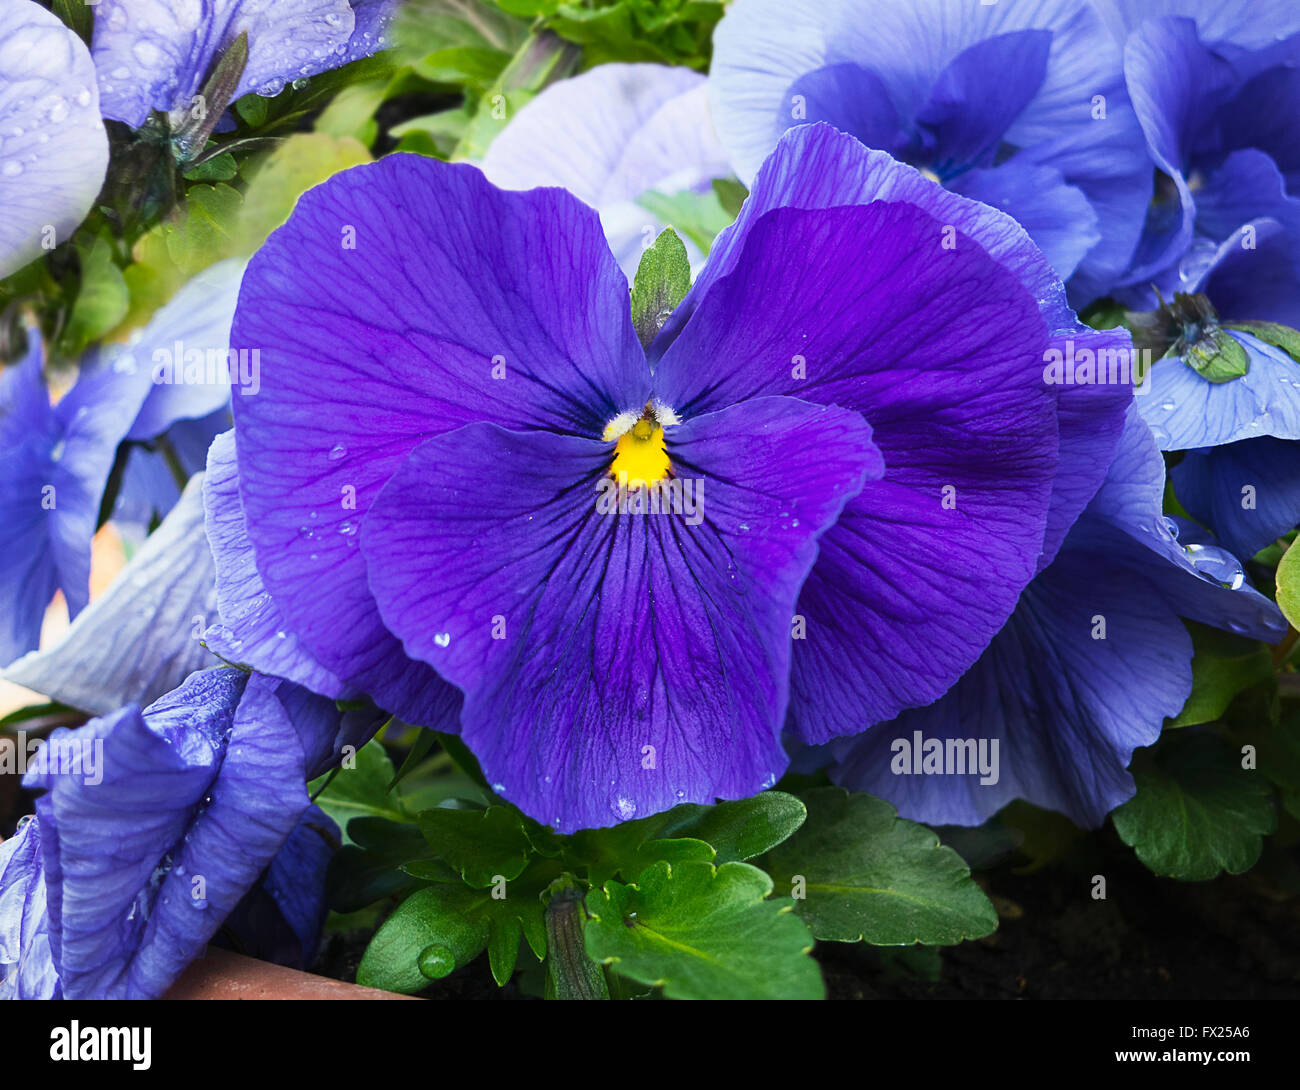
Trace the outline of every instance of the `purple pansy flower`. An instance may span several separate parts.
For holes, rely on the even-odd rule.
[[[715,133],[709,116],[707,79],[684,68],[652,64],[606,64],[551,86],[522,108],[490,146],[481,167],[491,182],[508,190],[550,185],[563,187],[599,212],[610,247],[630,281],[640,258],[665,225],[637,202],[650,192],[672,195],[685,191],[707,191],[712,181],[730,174],[727,157]],[[702,264],[703,256],[689,238],[685,240],[693,268]]]
[[[889,799],[908,818],[926,823],[976,825],[1016,798],[1064,813],[1081,826],[1094,827],[1136,790],[1128,767],[1134,748],[1154,744],[1166,719],[1179,713],[1191,691],[1191,643],[1180,616],[1276,643],[1287,627],[1275,605],[1250,587],[1237,560],[1217,546],[1179,543],[1177,529],[1162,514],[1165,466],[1146,424],[1131,408],[1119,450],[1102,487],[1067,536],[1057,557],[1026,589],[1013,615],[979,660],[944,697],[926,707],[914,709],[857,737],[831,743],[831,776],[837,783]],[[986,758],[984,770],[977,770],[978,751],[970,753],[965,775],[925,775],[922,750],[932,740],[947,748],[977,738]]]
[[[248,61],[230,101],[249,93],[277,95],[288,82],[335,68],[385,47],[385,29],[398,0],[220,0],[102,0],[97,4],[92,50],[104,116],[139,128],[152,111],[188,110],[218,58],[242,32],[248,32]]]
[[[31,0],[10,0],[0,8],[0,280],[68,238],[90,209],[103,183],[108,161],[108,140],[100,115],[94,67],[84,43],[53,14]]]
[[[916,172],[821,125],[787,134],[687,299],[646,356],[631,326],[626,281],[606,246],[596,215],[562,190],[498,191],[476,170],[401,154],[346,172],[308,193],[248,267],[231,343],[261,351],[262,393],[235,403],[237,488],[209,491],[210,520],[247,535],[257,571],[239,590],[264,602],[314,664],[407,720],[460,731],[498,792],[561,830],[604,825],[675,805],[748,795],[773,782],[786,765],[779,739],[788,703],[796,729],[813,742],[856,731],[941,694],[980,654],[1098,486],[1118,440],[1128,389],[1079,386],[1066,395],[1042,383],[1043,351],[1066,337],[1100,347],[1127,345],[1127,336],[1078,327],[1045,260],[1009,217],[928,183]],[[701,487],[701,507],[654,515],[600,503],[625,468],[643,502],[665,481]]]
[[[259,933],[243,936],[259,951],[275,951],[299,963],[314,950],[320,927],[324,866],[329,854],[303,838],[337,835],[329,819],[309,803],[305,780],[336,763],[343,745],[360,745],[379,723],[371,712],[339,713],[334,703],[284,681],[224,668],[199,673],[143,711],[135,704],[73,730],[57,730],[44,742],[42,766],[29,770],[23,784],[42,793],[36,803],[38,827],[26,826],[22,840],[0,848],[0,942],[6,986],[48,992],[52,972],[63,998],[153,998],[162,994],[226,922],[260,925]],[[44,926],[38,901],[45,897]]]
[[[1022,224],[1081,302],[1099,295],[1128,264],[1151,193],[1151,176],[1138,126],[1125,91],[1119,50],[1086,0],[988,4],[953,0],[734,0],[716,30],[710,79],[715,123],[743,181],[751,179],[784,129],[822,120],[934,175],[951,189],[1006,211]]]

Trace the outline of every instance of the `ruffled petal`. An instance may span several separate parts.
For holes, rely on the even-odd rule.
[[[1247,559],[1300,523],[1300,442],[1264,437],[1207,449],[1189,451],[1171,473],[1176,493],[1183,507],[1199,521],[1212,528],[1225,548]]]
[[[263,673],[292,680],[313,691],[339,700],[354,697],[356,692],[318,662],[287,627],[287,623],[262,582],[248,537],[238,490],[238,471],[233,430],[218,436],[209,450],[207,472],[203,487],[207,535],[215,561],[217,605],[221,622],[208,628],[205,639],[211,649],[229,661],[244,664]]]
[[[305,780],[336,749],[342,726],[335,704],[284,682],[223,669],[194,674],[178,689],[142,712],[135,705],[71,731],[54,731],[24,780],[26,787],[46,792],[36,801],[41,824],[52,952],[64,995],[69,998],[152,998],[161,995],[204,947],[276,857],[308,808]]]
[[[41,842],[38,819],[32,818],[21,825],[13,837],[0,844],[0,999],[55,999],[61,994],[50,947],[46,912],[47,890],[41,856]]]

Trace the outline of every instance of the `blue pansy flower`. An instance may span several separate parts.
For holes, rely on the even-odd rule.
[[[1006,211],[1022,224],[1081,302],[1099,295],[1128,264],[1152,190],[1151,173],[1123,80],[1119,50],[1086,0],[985,4],[963,0],[735,0],[717,27],[710,78],[715,124],[743,181],[751,179],[783,130],[822,120],[934,175],[952,190]]]
[[[257,656],[291,642],[338,685],[356,687],[405,720],[460,731],[499,793],[561,830],[603,825],[687,802],[746,796],[775,781],[787,762],[779,741],[787,707],[808,741],[826,741],[940,696],[981,653],[1099,485],[1122,429],[1127,387],[1047,387],[1043,352],[1069,338],[1096,349],[1126,349],[1128,335],[1078,326],[1045,259],[1010,217],[949,192],[825,125],[788,133],[679,310],[646,355],[632,327],[627,288],[594,212],[560,189],[501,192],[473,168],[399,154],[343,173],[308,193],[248,267],[231,343],[261,350],[262,393],[236,401],[233,446],[211,451],[208,499],[224,625]],[[676,485],[679,505],[651,514],[644,508]],[[222,549],[246,556],[226,582]],[[700,488],[702,508],[681,501],[687,485]]]
[[[1123,45],[1126,79],[1159,179],[1140,246],[1115,296],[1137,311],[1155,354],[1170,354],[1152,367],[1149,395],[1138,400],[1162,450],[1187,452],[1170,474],[1181,503],[1232,551],[1248,557],[1300,522],[1300,368],[1289,332],[1300,324],[1300,171],[1290,124],[1300,106],[1300,14],[1293,4],[1265,4],[1239,10],[1197,0],[1164,3],[1107,2],[1100,9]],[[1217,374],[1205,365],[1207,358],[1233,361],[1230,371]]]
[[[248,34],[248,59],[230,102],[250,93],[276,95],[292,80],[305,78],[371,54],[386,45],[385,29],[398,0],[209,0],[102,0],[97,4],[92,50],[104,116],[139,128],[152,111],[188,111],[217,60],[243,31]]]
[[[332,822],[312,806],[304,787],[307,779],[336,764],[343,746],[361,744],[379,724],[372,712],[340,713],[333,702],[277,679],[226,668],[195,673],[178,688],[142,711],[136,704],[75,729],[52,732],[23,784],[37,792],[37,826],[0,848],[0,990],[49,992],[52,972],[62,998],[154,998],[164,993],[229,919],[239,938],[300,963],[316,949],[327,853],[302,839],[338,836]],[[240,924],[258,924],[258,933],[238,936]]]
[[[119,445],[129,429],[146,392],[138,378],[96,361],[86,363],[72,388],[53,405],[44,380],[41,340],[34,329],[28,332],[29,347],[22,361],[0,373],[0,589],[0,663],[6,664],[37,645],[44,611],[57,590],[63,591],[72,618],[89,602],[90,542],[96,530],[101,498]]]
[[[840,784],[887,798],[908,818],[928,823],[976,825],[1016,798],[1061,812],[1083,827],[1096,827],[1136,790],[1128,767],[1133,750],[1156,742],[1166,717],[1178,715],[1191,690],[1191,640],[1179,618],[1188,618],[1275,644],[1287,628],[1275,605],[1250,587],[1238,560],[1218,546],[1179,540],[1176,526],[1161,514],[1165,466],[1146,424],[1131,410],[1120,446],[1102,487],[1067,536],[1054,561],[1026,589],[1014,614],[974,667],[940,700],[876,726],[859,737],[832,742],[830,777]],[[962,774],[929,775],[924,766],[925,743],[935,741],[953,755],[966,740],[977,740],[976,749],[962,752]]]
[[[99,110],[99,96],[91,56],[79,37],[50,12],[31,0],[9,0],[0,9],[0,280],[67,239],[91,208],[103,182],[108,162],[108,141]]]
[[[640,256],[666,225],[639,203],[650,192],[672,196],[685,191],[706,192],[714,179],[730,175],[727,155],[718,140],[709,116],[707,79],[685,68],[652,64],[604,64],[578,76],[553,84],[522,108],[490,146],[481,166],[491,182],[507,190],[549,185],[561,186],[598,211],[611,249],[629,279],[633,278]],[[693,267],[701,265],[704,257],[690,238],[684,238]]]

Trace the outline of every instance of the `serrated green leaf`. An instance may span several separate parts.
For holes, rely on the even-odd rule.
[[[818,939],[846,942],[864,941],[877,945],[949,945],[990,934],[998,925],[995,911],[957,852],[940,844],[937,836],[927,827],[899,818],[890,803],[866,794],[851,794],[840,788],[828,786],[802,795],[809,817],[797,833],[769,854],[770,870],[781,889],[803,890],[805,897],[796,899],[796,909]]]
[[[466,883],[477,888],[489,887],[501,877],[511,881],[524,872],[532,853],[532,847],[521,817],[515,809],[503,806],[493,806],[483,810],[432,809],[421,812],[417,820],[421,832],[434,852],[461,875]]]
[[[586,948],[589,955],[623,977],[662,988],[668,998],[685,999],[823,999],[824,987],[818,966],[809,955],[813,942],[806,928],[792,912],[788,898],[771,898],[772,882],[764,872],[746,863],[730,862],[717,867],[699,860],[676,864],[656,863],[629,885],[613,882],[587,896]]]
[[[1222,871],[1239,874],[1253,866],[1262,849],[1262,837],[1274,828],[1275,818],[1268,781],[1259,773],[1242,769],[1241,756],[1212,734],[1186,731],[1165,736],[1156,752],[1141,754],[1132,767],[1138,793],[1111,814],[1115,829],[1124,842],[1134,848],[1139,859],[1157,875],[1195,881],[1214,878]]]
[[[662,837],[690,837],[707,843],[715,850],[717,863],[748,860],[763,854],[793,835],[806,819],[807,810],[797,797],[778,791],[767,791],[750,798],[704,806],[691,804],[675,807],[668,815],[668,820],[658,834]]]
[[[682,241],[670,226],[661,233],[653,244],[643,252],[638,265],[631,293],[631,313],[634,326],[643,346],[648,346],[689,290],[691,278],[689,259]]]

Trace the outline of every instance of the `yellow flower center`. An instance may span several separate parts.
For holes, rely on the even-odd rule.
[[[626,416],[612,420],[605,433],[607,439],[616,439],[614,455],[609,472],[617,480],[625,483],[629,489],[644,487],[669,476],[672,468],[665,445],[663,428],[648,405],[646,411],[631,427],[626,427]]]

